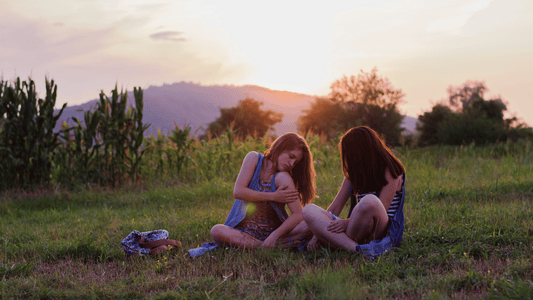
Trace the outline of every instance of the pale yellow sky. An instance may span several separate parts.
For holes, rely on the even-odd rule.
[[[489,89],[488,96],[501,95],[508,103],[508,111],[533,126],[533,90],[533,0],[515,0],[430,1],[424,0],[370,1],[170,1],[155,2],[146,0],[48,0],[5,0],[0,3],[0,71],[5,79],[32,77],[44,92],[44,75],[54,79],[58,85],[58,102],[74,105],[97,98],[101,89],[109,93],[116,83],[130,90],[135,86],[145,87],[188,80],[202,85],[225,84],[254,84],[272,89],[285,90],[313,95],[326,95],[332,82],[344,75],[356,75],[361,69],[368,72],[374,67],[396,87],[404,90],[406,103],[401,107],[402,112],[414,117],[430,109],[432,104],[446,97],[446,88],[451,85],[460,85],[467,80],[484,81]]]

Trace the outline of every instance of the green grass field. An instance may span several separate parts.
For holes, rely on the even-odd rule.
[[[240,298],[263,299],[529,299],[533,297],[533,146],[530,141],[492,146],[437,147],[418,149],[395,149],[407,170],[405,214],[406,224],[404,239],[400,248],[374,260],[355,254],[325,249],[310,253],[275,250],[246,251],[224,250],[212,251],[196,259],[191,259],[186,250],[210,240],[209,231],[214,224],[223,222],[233,202],[232,189],[245,148],[227,162],[231,169],[215,170],[197,170],[202,167],[197,162],[194,179],[159,177],[155,174],[140,186],[128,186],[114,190],[102,188],[80,188],[68,191],[60,188],[38,193],[6,192],[0,197],[0,299],[139,299],[229,299]],[[172,238],[180,240],[184,246],[153,258],[125,259],[120,244],[121,240],[134,229],[141,231],[167,228]],[[338,152],[335,147],[311,142],[316,162],[318,205],[327,207],[335,195],[342,179]],[[204,171],[210,176],[198,176]]]

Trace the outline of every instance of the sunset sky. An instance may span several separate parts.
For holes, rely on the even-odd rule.
[[[430,109],[434,103],[445,98],[447,86],[463,84],[467,80],[485,81],[489,91],[487,97],[501,95],[508,104],[508,111],[533,127],[533,0],[515,0],[429,1],[425,0],[357,1],[216,1],[80,0],[1,0],[0,5],[0,73],[5,80],[32,77],[43,95],[45,76],[54,79],[58,86],[58,102],[73,105],[97,98],[101,89],[108,93],[116,84],[130,90],[137,86],[145,87],[183,81],[199,83],[204,85],[249,84],[312,95],[327,95],[332,82],[344,75],[357,75],[361,69],[368,73],[374,67],[396,87],[404,90],[406,103],[400,107],[401,112],[414,117]]]

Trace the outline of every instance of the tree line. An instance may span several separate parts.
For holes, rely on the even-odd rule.
[[[363,125],[373,128],[391,146],[405,145],[416,146],[469,144],[473,142],[479,145],[533,137],[533,130],[515,117],[505,118],[504,113],[508,110],[505,101],[500,97],[485,99],[484,93],[488,90],[484,82],[468,81],[460,86],[450,86],[447,91],[448,99],[435,104],[430,111],[419,115],[415,133],[404,133],[405,129],[401,127],[404,116],[399,112],[399,105],[405,102],[402,90],[394,87],[387,78],[378,75],[375,67],[370,73],[361,71],[357,76],[343,77],[335,81],[331,86],[331,91],[327,97],[317,97],[297,120],[297,129],[299,133],[317,135],[328,141],[334,140],[351,127]],[[208,125],[207,132],[203,137],[216,136],[230,129],[242,137],[253,136],[261,136],[273,129],[273,125],[281,121],[283,113],[260,109],[263,102],[248,98],[240,101],[237,106],[230,108],[220,108],[221,116]]]
[[[434,105],[430,111],[418,116],[419,124],[416,129],[421,133],[418,139],[420,146],[425,146],[439,144],[458,145],[473,142],[477,144],[493,143],[511,140],[515,141],[521,138],[532,137],[532,129],[515,117],[505,118],[504,114],[507,109],[506,103],[500,96],[487,99],[484,94],[488,90],[484,82],[474,81],[469,81],[458,87],[450,86],[447,91],[449,98]]]

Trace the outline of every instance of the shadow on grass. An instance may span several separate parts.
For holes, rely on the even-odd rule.
[[[95,242],[96,238],[96,234],[92,233],[85,238],[73,241],[73,242],[52,251],[48,251],[47,255],[43,256],[50,261],[55,261],[67,258],[78,259],[85,263],[90,262],[101,262],[124,259],[124,255],[122,253],[118,252],[107,244],[103,243],[99,244]]]

